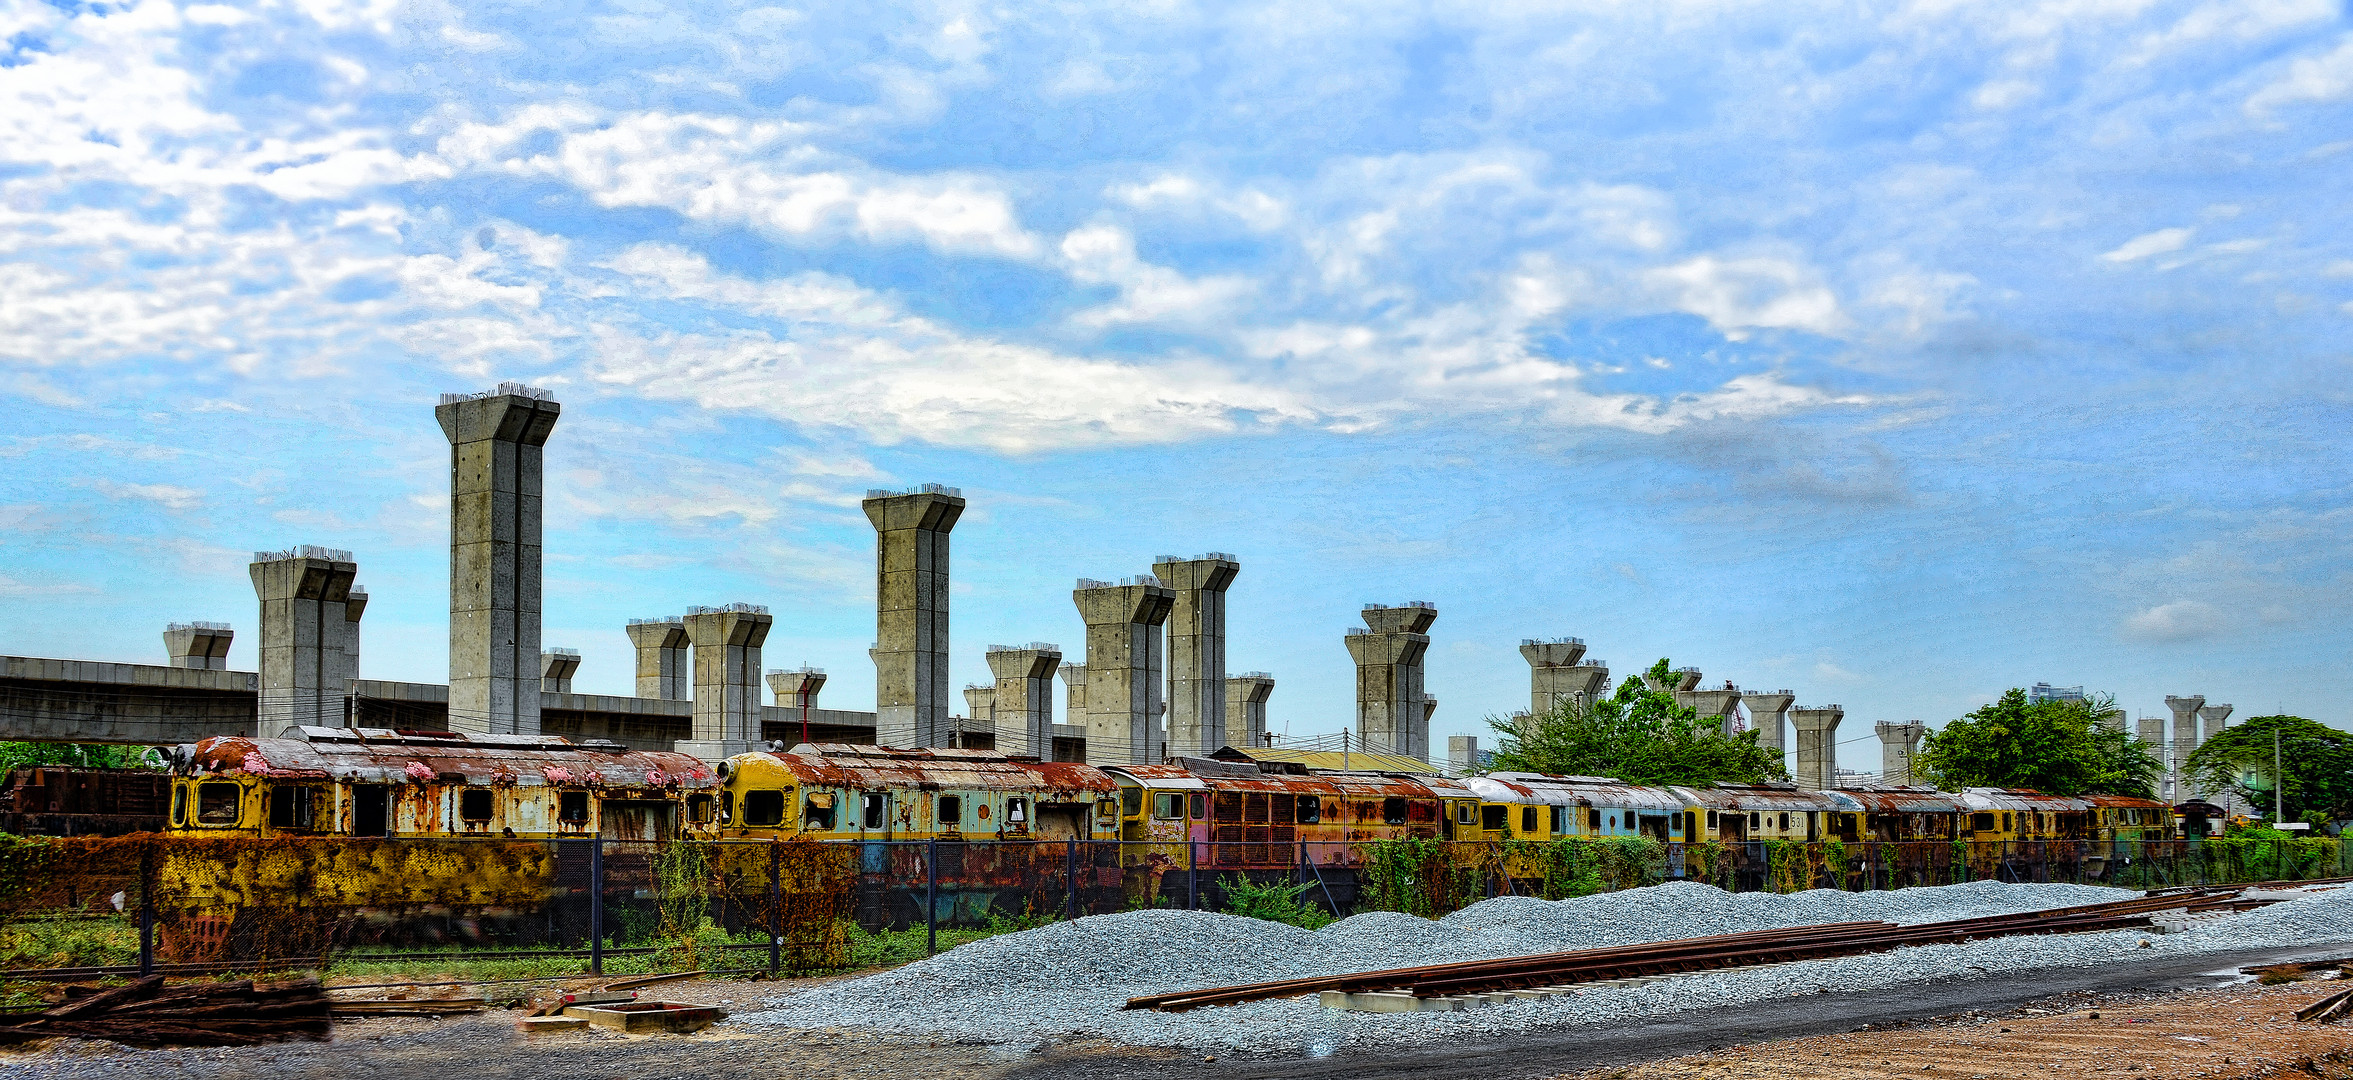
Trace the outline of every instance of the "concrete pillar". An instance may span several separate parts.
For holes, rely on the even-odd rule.
[[[1882,744],[1881,771],[1882,784],[1908,786],[1915,782],[1913,765],[1919,742],[1927,732],[1927,725],[1916,722],[1906,723],[1875,723],[1875,731]]]
[[[1738,688],[1728,681],[1721,688],[1706,690],[1687,689],[1674,692],[1678,704],[1694,709],[1700,722],[1706,726],[1711,726],[1720,733],[1730,734],[1735,711],[1743,697]]]
[[[2226,729],[2226,721],[2233,711],[2233,706],[2229,704],[2203,705],[2197,710],[2201,722],[2200,743],[2213,739]]]
[[[580,664],[580,655],[577,650],[559,647],[548,647],[542,651],[541,693],[571,693],[573,678]]]
[[[1073,727],[1084,728],[1086,724],[1086,692],[1087,674],[1085,665],[1067,661],[1060,666],[1058,673],[1064,683],[1065,713],[1065,723]]]
[[[1420,718],[1422,729],[1421,741],[1426,746],[1427,741],[1427,733],[1430,721],[1438,705],[1438,699],[1433,695],[1425,693],[1422,697],[1423,707]]]
[[[689,739],[676,742],[676,751],[712,761],[747,752],[759,741],[761,649],[774,621],[766,607],[737,602],[723,607],[690,606],[682,624],[692,646],[693,708]]]
[[[226,670],[226,656],[235,634],[228,623],[197,621],[168,624],[163,636],[169,659],[168,666],[176,668]]]
[[[827,680],[825,670],[805,665],[797,669],[771,669],[767,675],[767,681],[773,693],[777,707],[796,710],[817,710],[819,693]]]
[[[327,628],[335,646],[335,657],[339,664],[340,674],[336,684],[347,685],[360,679],[360,633],[362,617],[370,599],[369,595],[355,584],[346,595],[343,622],[339,625],[330,620]]]
[[[1031,642],[1020,646],[992,645],[984,656],[996,681],[992,692],[995,744],[1000,753],[1031,755],[1046,761],[1053,760],[1054,679],[1063,666],[1061,646],[1046,642]]]
[[[560,414],[560,406],[543,390],[506,382],[487,394],[443,394],[435,415],[451,445],[451,586],[449,668],[449,720],[452,731],[538,735],[542,600],[542,450]]]
[[[958,489],[928,483],[906,492],[869,490],[862,506],[877,534],[877,639],[871,652],[877,671],[876,739],[882,745],[906,748],[951,746],[956,729],[949,722],[950,533],[966,505]]]
[[[2187,759],[2199,743],[2198,711],[2205,703],[2202,695],[2179,697],[2169,695],[2163,700],[2172,714],[2170,751],[2163,758],[2167,766],[2166,785],[2168,802],[2184,802],[2191,797],[2183,777],[2183,770]]]
[[[260,605],[258,733],[273,738],[290,725],[346,726],[344,703],[350,684],[344,680],[343,625],[346,621],[344,609],[356,570],[350,551],[306,545],[288,551],[256,552],[248,570]]]
[[[1227,722],[1225,744],[1239,748],[1271,746],[1267,735],[1266,704],[1276,683],[1268,672],[1251,671],[1227,678],[1226,685]]]
[[[958,732],[986,730],[995,733],[995,710],[994,705],[996,690],[993,685],[967,684],[963,691],[968,704],[969,724],[956,724]],[[966,745],[960,738],[955,745],[962,746]]]
[[[1446,771],[1449,775],[1460,777],[1475,771],[1481,767],[1479,740],[1474,736],[1449,736],[1448,741]]]
[[[1819,790],[1827,788],[1836,770],[1836,730],[1843,717],[1843,709],[1837,704],[1827,706],[1793,709],[1789,714],[1796,738],[1796,784],[1800,789]]]
[[[1208,755],[1224,744],[1226,731],[1226,593],[1239,571],[1238,561],[1229,553],[1211,552],[1187,561],[1172,555],[1157,557],[1152,572],[1175,595],[1166,628],[1168,731],[1169,745],[1173,754]]]
[[[1787,742],[1785,736],[1786,716],[1795,696],[1786,688],[1770,692],[1745,691],[1739,696],[1749,711],[1751,725],[1758,733],[1758,745],[1771,750],[1778,758],[1786,752]]]
[[[647,699],[686,700],[691,697],[691,675],[687,637],[682,616],[629,619],[626,629],[636,655],[634,696]]]
[[[2127,731],[2127,719],[2125,711],[2120,708],[2112,708],[2100,716],[2098,722],[2100,727],[2121,733]]]
[[[1424,664],[1430,639],[1426,633],[1437,617],[1436,606],[1422,600],[1400,606],[1368,605],[1361,613],[1367,627],[1348,631],[1344,641],[1357,667],[1357,731],[1369,751],[1394,753],[1427,761],[1428,757],[1428,707],[1424,701]]]
[[[1558,700],[1573,696],[1587,685],[1588,678],[1577,665],[1587,649],[1584,641],[1574,636],[1554,639],[1523,639],[1519,651],[1531,668],[1531,712],[1540,715],[1550,711]]]
[[[1114,583],[1080,578],[1072,596],[1087,629],[1085,684],[1088,764],[1160,764],[1168,754],[1160,696],[1164,681],[1162,630],[1174,601],[1174,593],[1148,574]]]
[[[2167,762],[2166,721],[2164,717],[2142,716],[2136,720],[2136,736],[2162,764]],[[2160,775],[2156,784],[2156,796],[2159,801],[2172,802],[2170,773]]]

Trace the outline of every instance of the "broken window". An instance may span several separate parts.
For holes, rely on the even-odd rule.
[[[864,829],[883,829],[887,818],[888,797],[886,792],[867,792],[862,795],[862,822]]]
[[[1568,831],[1567,820],[1568,807],[1560,805],[1549,806],[1549,831],[1554,834],[1561,834]]]
[[[1413,823],[1422,824],[1435,823],[1439,816],[1439,803],[1425,801],[1414,801],[1408,805],[1408,820]]]
[[[768,827],[780,826],[783,821],[785,805],[784,794],[781,790],[756,790],[745,792],[741,803],[745,826]]]
[[[1786,832],[1791,828],[1790,816],[1786,811],[1779,814],[1779,830]]]
[[[1719,812],[1714,810],[1709,810],[1706,816],[1707,827],[1713,829],[1719,827]]]
[[[271,826],[278,829],[295,830],[307,830],[313,828],[317,789],[309,786],[278,786],[269,791]]]
[[[708,824],[713,820],[714,800],[710,794],[695,794],[688,797],[687,804],[689,821],[696,824]]]
[[[459,797],[459,817],[463,822],[488,822],[493,815],[493,794],[489,789],[469,788],[461,791]]]
[[[1599,808],[1592,808],[1587,811],[1588,828],[1597,831],[1602,828],[1603,816]]]
[[[936,798],[937,818],[940,824],[947,827],[950,831],[954,831],[961,825],[961,796],[943,795]]]
[[[733,821],[733,792],[722,789],[719,795],[719,819],[721,823],[729,823]]]
[[[833,830],[836,818],[835,794],[828,791],[811,791],[806,793],[803,817],[804,828],[810,830]]]
[[[1466,802],[1458,802],[1456,806],[1458,824],[1467,825],[1472,823],[1475,817],[1475,809],[1473,804]]]
[[[1266,824],[1269,819],[1269,797],[1263,793],[1251,793],[1244,796],[1243,821],[1249,824]]]
[[[241,788],[236,784],[229,782],[209,782],[198,785],[198,823],[208,825],[235,825],[240,817]]]
[[[1408,800],[1401,797],[1391,797],[1383,801],[1383,819],[1386,824],[1395,825],[1405,824],[1408,819]]]
[[[1526,833],[1534,833],[1538,831],[1538,808],[1534,806],[1525,806],[1522,811],[1521,832]]]
[[[1760,812],[1749,812],[1749,827],[1752,829],[1761,829],[1762,825]]]
[[[1322,804],[1320,798],[1310,797],[1304,797],[1297,800],[1297,824],[1314,824],[1320,821]]]
[[[1979,831],[1992,831],[1995,827],[1995,814],[1988,812],[1971,814],[1971,829]]]
[[[1153,817],[1159,819],[1175,819],[1182,817],[1183,807],[1183,797],[1181,793],[1173,792],[1154,792],[1153,797]]]
[[[171,823],[175,826],[183,826],[186,821],[187,785],[174,785],[171,809]]]
[[[1507,828],[1509,807],[1501,805],[1489,804],[1481,806],[1481,828],[1487,831],[1501,831]]]
[[[1026,799],[1021,797],[1011,797],[1006,800],[1005,807],[1005,821],[1011,825],[1022,825],[1027,823],[1026,804]]]

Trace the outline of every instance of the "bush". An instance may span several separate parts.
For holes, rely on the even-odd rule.
[[[1311,930],[1318,929],[1334,921],[1333,916],[1318,907],[1302,902],[1302,896],[1314,886],[1309,883],[1275,884],[1255,884],[1238,875],[1229,875],[1222,884],[1226,913],[1239,916],[1286,924]]]

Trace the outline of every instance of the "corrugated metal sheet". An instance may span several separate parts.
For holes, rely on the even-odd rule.
[[[1849,812],[1859,811],[1875,814],[1953,813],[1966,811],[1967,807],[1958,796],[1924,787],[1883,786],[1842,788],[1824,792],[1825,795],[1850,801],[1856,805],[1846,808]]]
[[[1716,785],[1708,787],[1691,786],[1670,788],[1685,800],[1682,805],[1714,810],[1761,811],[1835,811],[1843,808],[1841,802],[1828,793],[1798,789],[1789,785]]]
[[[611,789],[712,789],[719,781],[701,761],[689,755],[628,750],[612,743],[577,744],[555,737],[489,736],[304,727],[292,729],[294,737],[268,738],[216,737],[173,748],[174,774],[185,776],[234,773],[285,779],[331,779],[368,783],[436,782],[486,786],[534,786],[575,785]]]
[[[801,744],[784,753],[758,752],[729,759],[728,768],[744,767],[746,763],[782,768],[803,785],[849,789],[983,790],[1112,793],[1117,784],[1103,771],[1081,763],[1046,762],[987,751],[943,748],[906,749],[850,744]]]
[[[2002,810],[2052,812],[2081,812],[2091,809],[2091,804],[2081,799],[2049,795],[2028,789],[2005,789],[1982,787],[1970,787],[1960,793],[1963,804],[1973,811]]]
[[[1685,805],[1673,789],[1632,785],[1606,778],[1588,777],[1554,777],[1528,773],[1501,773],[1465,778],[1461,784],[1484,801],[1500,803],[1577,806],[1605,809],[1669,812],[1681,811]]]
[[[1260,761],[1297,763],[1318,771],[1340,771],[1437,775],[1439,770],[1428,763],[1408,756],[1383,753],[1292,750],[1272,748],[1235,748],[1241,753]]]

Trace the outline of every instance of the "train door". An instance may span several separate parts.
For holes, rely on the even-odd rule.
[[[354,787],[353,835],[364,837],[381,837],[390,835],[390,789],[384,785],[358,785]]]
[[[673,838],[677,831],[677,805],[666,801],[650,800],[605,799],[601,808],[599,836],[606,840],[659,841]]]
[[[1645,815],[1637,816],[1637,830],[1640,835],[1650,837],[1663,844],[1668,841],[1669,827],[1668,818],[1664,815]]]
[[[1747,814],[1733,811],[1723,811],[1710,813],[1718,821],[1718,840],[1730,843],[1746,842]]]
[[[1039,840],[1060,842],[1072,839],[1087,839],[1090,834],[1088,827],[1089,803],[1041,803],[1036,806],[1036,820],[1033,826],[1033,835]]]

